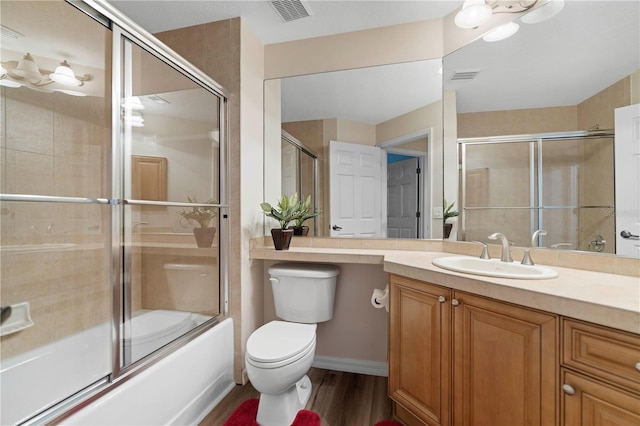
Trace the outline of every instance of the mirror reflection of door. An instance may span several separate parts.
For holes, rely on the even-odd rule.
[[[390,153],[387,157],[387,236],[391,238],[420,238],[418,225],[420,220],[419,201],[420,158]]]
[[[330,185],[331,207],[330,219],[331,229],[331,236],[338,237],[372,238],[384,236],[386,227],[383,227],[382,196],[381,184],[382,180],[382,169],[381,165],[382,151],[379,147],[334,141],[330,141]]]

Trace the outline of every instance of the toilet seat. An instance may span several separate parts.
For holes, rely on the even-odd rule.
[[[316,324],[305,324],[277,321],[273,321],[264,325],[251,334],[247,342],[246,357],[247,361],[259,368],[277,368],[292,363],[308,354],[311,351],[315,350],[316,334]]]

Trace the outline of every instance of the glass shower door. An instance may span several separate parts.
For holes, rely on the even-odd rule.
[[[220,260],[220,126],[222,122],[221,97],[206,90],[130,39],[122,37],[121,116],[120,174],[122,178],[121,193],[113,197],[122,200],[115,228],[122,229],[123,273],[121,329],[121,368],[140,360],[221,313]]]
[[[465,231],[464,240],[490,242],[487,237],[494,232],[501,232],[516,245],[528,246],[531,237],[530,230],[535,219],[535,195],[533,191],[535,180],[533,165],[535,158],[532,141],[517,142],[462,144],[463,190],[462,215],[463,227]]]
[[[111,329],[110,232],[111,208],[108,203],[110,188],[111,119],[111,84],[109,79],[111,31],[66,2],[36,1],[3,1],[1,17],[0,123],[0,259],[1,263],[0,296],[2,307],[0,378],[0,424],[14,424],[28,419],[93,384],[106,381],[111,371]],[[60,66],[77,77],[59,78]]]

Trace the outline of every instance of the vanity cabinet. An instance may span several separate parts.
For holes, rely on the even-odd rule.
[[[558,365],[558,317],[553,315],[395,275],[390,275],[390,303],[389,390],[396,414],[405,424],[450,425],[552,425],[557,423],[556,413]]]
[[[640,336],[633,334],[568,319],[562,319],[563,342],[561,379],[563,391],[561,401],[562,425],[602,424],[615,425],[640,425]]]

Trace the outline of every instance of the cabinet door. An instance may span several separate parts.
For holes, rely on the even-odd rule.
[[[427,425],[450,425],[451,337],[450,331],[451,319],[450,290],[445,288],[402,277],[392,275],[390,289],[390,317],[389,390],[391,398]],[[415,424],[415,419],[403,419],[406,423]],[[397,414],[405,411],[398,409]]]
[[[556,316],[458,292],[454,293],[454,396],[454,425],[556,425],[556,388],[559,360],[557,340],[558,321]]]
[[[562,397],[562,425],[572,426],[607,425],[616,426],[640,425],[640,399],[637,395],[572,372],[563,369],[563,389],[566,389]]]

